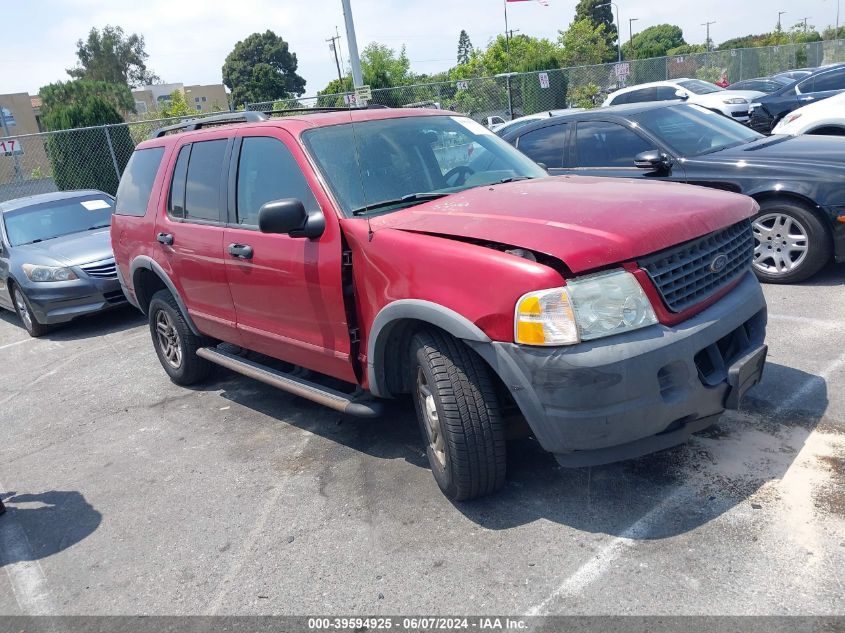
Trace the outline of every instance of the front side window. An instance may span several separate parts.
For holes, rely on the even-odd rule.
[[[78,233],[105,228],[110,225],[114,208],[112,200],[107,195],[89,195],[43,203],[6,212],[2,215],[6,228],[7,237],[11,246],[42,242]]]
[[[245,137],[243,141],[240,154],[237,179],[237,222],[242,225],[257,226],[259,210],[265,203],[282,199],[299,199],[307,211],[318,209],[318,204],[297,162],[287,147],[278,139],[267,137]]]
[[[224,139],[196,142],[192,144],[188,163],[185,196],[184,219],[193,220],[219,222],[221,217],[220,210],[220,186],[223,176],[223,166],[228,140]]]
[[[335,196],[344,213],[351,215],[392,211],[471,188],[517,179],[546,177],[545,171],[489,130],[471,119],[460,116],[428,115],[353,122],[311,129],[303,133],[303,141]]]
[[[639,113],[631,117],[637,123],[665,144],[679,156],[685,157],[703,155],[763,138],[762,135],[731,119],[697,105],[681,105],[654,109]]]
[[[713,84],[700,80],[695,79],[693,80],[684,81],[677,83],[683,88],[688,91],[698,95],[708,94],[716,92],[722,91],[723,89]]]
[[[654,148],[651,144],[634,132],[616,123],[602,122],[580,122],[577,127],[576,141],[577,163],[579,167],[634,167],[633,161],[635,156],[640,153]]]
[[[837,70],[817,75],[814,79],[813,92],[819,92],[841,90],[845,90],[845,70]]]
[[[567,124],[552,125],[528,132],[519,138],[517,146],[520,151],[536,162],[544,164],[548,168],[562,168],[568,127]]]
[[[153,148],[137,150],[131,156],[122,176],[116,197],[115,213],[120,215],[139,216],[145,216],[156,175],[164,155],[164,147]]]
[[[646,88],[633,91],[629,93],[626,103],[639,103],[652,101],[656,100],[657,94],[656,88]]]

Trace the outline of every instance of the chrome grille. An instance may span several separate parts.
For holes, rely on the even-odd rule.
[[[673,312],[682,312],[702,302],[735,280],[750,268],[753,259],[754,241],[750,220],[745,220],[729,227],[663,252],[641,259],[638,263],[649,275],[667,307]],[[726,256],[718,263],[723,263],[724,267],[714,267],[714,262],[721,255]]]
[[[117,279],[117,273],[115,261],[112,259],[81,266],[82,270],[89,276],[94,278],[109,279]]]

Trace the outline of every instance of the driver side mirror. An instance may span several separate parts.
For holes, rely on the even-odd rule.
[[[676,90],[675,95],[678,99],[684,100],[688,100],[689,98],[689,93],[684,90],[680,89]]]
[[[303,237],[310,239],[314,239],[322,235],[325,230],[325,219],[321,211],[307,212],[301,200],[291,198],[272,201],[265,203],[259,211],[258,223],[260,232],[271,234],[285,234],[295,238]]]
[[[666,154],[658,150],[650,150],[638,154],[634,159],[634,164],[637,168],[660,172],[666,172],[670,171],[673,165],[673,160]]]

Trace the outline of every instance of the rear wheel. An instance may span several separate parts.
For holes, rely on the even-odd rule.
[[[832,259],[832,248],[830,234],[818,217],[806,208],[794,202],[773,200],[762,202],[760,212],[752,221],[755,240],[754,269],[760,281],[770,283],[796,283],[807,279],[818,272]]]
[[[173,382],[185,386],[195,384],[207,378],[213,367],[212,363],[196,355],[196,351],[207,343],[206,339],[193,333],[184,318],[171,293],[167,290],[161,290],[153,296],[148,309],[150,330],[153,344],[162,366]]]
[[[412,339],[410,383],[413,389],[416,412],[426,446],[426,451],[434,477],[446,496],[456,501],[474,499],[494,492],[504,485],[506,470],[505,426],[502,419],[493,381],[484,362],[461,342],[440,331],[432,330],[416,334]]]
[[[49,330],[49,326],[39,323],[26,298],[23,292],[17,285],[12,285],[12,296],[16,311],[29,335],[36,338],[46,334]]]

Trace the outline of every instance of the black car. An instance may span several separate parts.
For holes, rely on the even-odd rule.
[[[502,137],[538,163],[544,164],[552,175],[573,174],[591,176],[639,178],[695,184],[749,195],[758,201],[762,210],[752,221],[756,242],[753,268],[762,282],[793,283],[809,278],[832,259],[845,262],[845,142],[840,138],[821,136],[776,136],[766,137],[733,120],[696,105],[654,103],[609,107],[543,120]]]
[[[799,81],[788,85],[768,95],[761,97],[751,104],[749,126],[756,131],[766,134],[770,133],[780,120],[795,109],[813,102],[827,98],[845,90],[845,64],[837,64],[818,69]]]
[[[774,77],[765,77],[743,80],[727,86],[726,90],[738,90],[755,91],[770,94],[775,92],[795,83],[795,79],[791,79],[783,76],[776,76]]]

